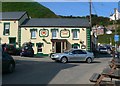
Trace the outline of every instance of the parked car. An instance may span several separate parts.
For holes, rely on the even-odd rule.
[[[28,56],[33,57],[34,55],[34,51],[32,47],[30,46],[25,46],[21,48],[23,49],[22,50],[20,54],[22,56]]]
[[[2,50],[2,46],[0,45],[0,54],[2,54],[2,55],[0,55],[0,59],[2,59],[2,62],[0,62],[0,63],[2,63],[2,71],[4,73],[4,72],[9,72],[9,73],[12,73],[15,70],[15,62],[12,56]],[[2,56],[2,57],[1,57]]]
[[[14,71],[15,69],[15,62],[12,56],[11,56],[5,52],[2,52],[2,71],[5,72],[10,72],[10,73]]]
[[[100,47],[99,49],[99,53],[108,53],[108,49],[105,47]]]
[[[11,55],[20,55],[20,51],[22,50],[16,48],[13,44],[8,44],[4,45],[3,43],[2,47],[3,45],[3,51]]]
[[[52,54],[51,57],[52,60],[59,61],[63,63],[65,63],[69,61],[87,61],[85,62],[89,63],[93,62],[94,58],[94,54],[92,52],[84,51],[86,50],[76,49],[72,49],[68,51],[67,52],[61,53]]]

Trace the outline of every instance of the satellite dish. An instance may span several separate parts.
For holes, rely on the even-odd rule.
[[[106,31],[106,34],[112,34],[112,31],[108,30],[110,31]]]

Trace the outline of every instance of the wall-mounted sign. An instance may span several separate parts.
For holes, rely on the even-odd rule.
[[[70,36],[70,31],[66,29],[62,30],[61,29],[60,34],[61,38],[69,38]]]
[[[42,37],[48,37],[49,33],[50,32],[46,29],[41,29],[39,32],[39,36]]]

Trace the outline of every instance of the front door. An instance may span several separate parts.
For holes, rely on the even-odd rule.
[[[9,44],[14,44],[15,46],[16,42],[16,38],[15,37],[13,38],[9,38]]]
[[[56,42],[56,53],[61,53],[61,42]]]

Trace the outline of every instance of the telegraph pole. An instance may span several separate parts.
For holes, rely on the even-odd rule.
[[[91,33],[92,31],[92,15],[91,17],[92,11],[92,0],[90,0],[89,5],[90,10],[89,8],[90,12],[90,21],[89,19],[90,22],[90,49],[92,52],[92,41],[93,37],[91,36],[94,34]]]
[[[92,11],[92,0],[90,0],[89,4],[90,2],[90,28],[92,28],[92,15],[91,17]]]
[[[115,26],[115,35],[117,35],[117,30],[116,21],[117,23],[116,18],[116,8],[114,8],[115,18],[115,24],[114,22]]]
[[[115,24],[114,22],[115,26],[115,35],[117,35],[117,27],[116,22],[117,24],[116,17],[116,8],[114,8],[115,17],[114,15],[115,19]],[[117,41],[115,41],[115,51],[117,51]]]

